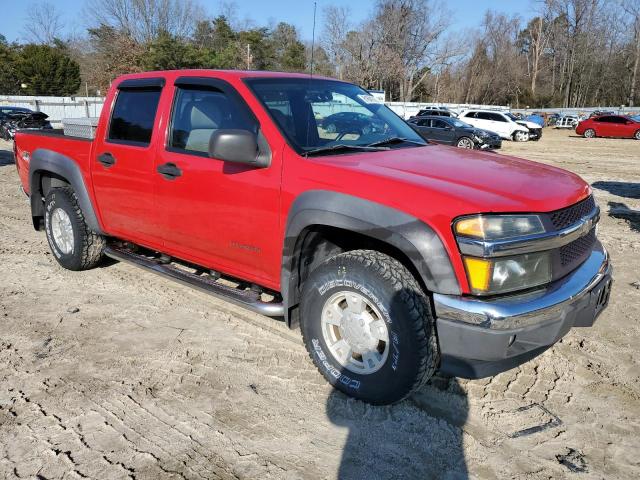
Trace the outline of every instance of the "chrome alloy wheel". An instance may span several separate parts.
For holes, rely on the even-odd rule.
[[[51,230],[55,244],[63,254],[68,254],[72,253],[74,245],[74,235],[71,221],[66,211],[61,208],[55,208],[51,215]]]
[[[586,138],[594,138],[595,136],[595,131],[592,129],[587,129],[586,131],[585,129],[584,136]]]
[[[462,137],[457,143],[457,147],[462,148],[469,149],[473,149],[474,147],[474,142],[470,139],[466,137]]]
[[[377,308],[359,293],[348,291],[340,291],[331,296],[324,304],[321,318],[323,338],[330,352],[336,361],[345,368],[353,372],[364,375],[373,373],[380,369],[386,362],[389,351],[389,332],[386,323]]]
[[[515,140],[519,142],[525,142],[529,140],[529,132],[520,131],[516,131],[515,136]]]

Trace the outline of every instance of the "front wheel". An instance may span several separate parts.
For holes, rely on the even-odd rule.
[[[640,129],[636,131],[634,137],[636,140],[640,140]]]
[[[525,142],[529,140],[529,132],[520,131],[516,131],[513,135],[513,139],[518,142]]]
[[[583,134],[584,137],[587,138],[595,138],[596,135],[595,130],[591,129],[586,129]]]
[[[100,262],[105,244],[104,237],[92,231],[86,223],[75,192],[71,187],[52,189],[45,198],[45,229],[47,238],[51,251],[60,265],[69,270],[84,270],[94,267]]]
[[[461,137],[458,141],[456,145],[459,148],[469,149],[473,149],[475,145],[474,144],[473,140],[468,137]]]
[[[434,373],[438,358],[438,350],[429,300],[409,271],[398,261],[379,252],[368,250],[359,250],[340,254],[331,258],[314,270],[305,283],[301,304],[301,328],[305,345],[314,363],[328,382],[345,394],[373,404],[390,404],[401,400],[427,381]]]

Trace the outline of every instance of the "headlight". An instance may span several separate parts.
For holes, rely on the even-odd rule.
[[[454,225],[454,230],[457,235],[472,237],[484,240],[496,240],[507,239],[522,236],[545,233],[545,230],[540,217],[536,215],[496,215],[492,216],[474,215],[476,216],[462,218],[456,221]]]
[[[473,294],[486,295],[504,293],[525,289],[545,284],[551,281],[552,275],[550,252],[539,252],[508,257],[488,258],[463,257],[468,279]]]

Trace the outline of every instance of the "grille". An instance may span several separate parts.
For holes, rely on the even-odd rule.
[[[562,266],[566,266],[575,262],[592,250],[596,241],[595,228],[593,228],[588,234],[583,236],[560,248],[560,259]]]
[[[594,210],[596,206],[593,197],[589,196],[588,198],[576,204],[550,214],[550,219],[556,230],[562,229],[574,224],[584,216]]]

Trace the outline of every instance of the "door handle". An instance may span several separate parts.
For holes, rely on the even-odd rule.
[[[107,152],[104,153],[98,156],[98,160],[105,168],[109,168],[115,164],[116,163],[116,159],[111,153]]]
[[[173,163],[169,162],[164,164],[157,167],[157,172],[161,174],[165,179],[169,180],[173,180],[178,177],[182,175],[182,171]]]

